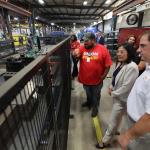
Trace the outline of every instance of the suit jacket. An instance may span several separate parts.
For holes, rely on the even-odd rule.
[[[138,66],[133,62],[129,62],[131,63],[124,65],[122,69],[119,72],[116,77],[115,81],[115,85],[116,86],[112,87],[112,93],[111,93],[113,98],[120,100],[124,102],[128,101],[127,100],[127,98],[133,86],[135,81],[139,74]]]
[[[97,39],[97,43],[104,45],[104,37],[101,36],[101,37]]]

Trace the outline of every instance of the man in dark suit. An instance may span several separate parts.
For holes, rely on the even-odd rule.
[[[98,32],[97,35],[96,42],[100,44],[104,45],[104,37],[102,32]]]

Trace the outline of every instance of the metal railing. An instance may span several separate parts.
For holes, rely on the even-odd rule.
[[[69,37],[59,44],[54,46],[49,50],[44,53],[24,68],[3,84],[0,88],[0,150],[66,150],[67,145],[68,125],[69,120],[70,100],[70,76],[70,70]]]

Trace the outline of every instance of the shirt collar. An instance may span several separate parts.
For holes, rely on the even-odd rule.
[[[146,63],[146,69],[149,70],[150,70],[150,64]]]

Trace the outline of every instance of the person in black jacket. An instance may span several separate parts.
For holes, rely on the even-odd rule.
[[[97,35],[96,41],[99,45],[100,44],[104,45],[104,36],[102,32],[98,32]]]

